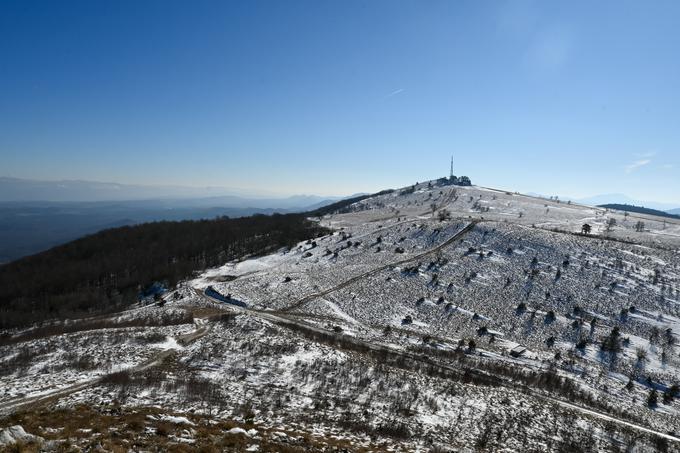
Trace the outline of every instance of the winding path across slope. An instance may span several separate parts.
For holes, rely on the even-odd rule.
[[[17,397],[4,401],[0,402],[0,415],[4,415],[9,414],[21,409],[46,403],[50,401],[54,401],[100,383],[109,375],[103,375],[92,379],[49,391],[38,395],[25,397]],[[172,349],[169,349],[161,351],[145,361],[133,367],[124,370],[124,371],[137,372],[146,370],[162,363],[164,359],[171,355],[176,350]],[[178,344],[186,345],[206,335],[211,327],[207,324],[200,324],[193,332],[177,337]]]
[[[301,307],[305,304],[311,301],[337,291],[365,278],[372,276],[392,267],[408,263],[419,259],[437,252],[445,248],[461,238],[474,228],[478,221],[474,220],[462,229],[444,242],[419,254],[413,255],[401,260],[380,266],[358,275],[350,278],[335,286],[315,293],[310,294],[298,300],[289,306],[280,311],[285,312],[289,312],[297,309]]]

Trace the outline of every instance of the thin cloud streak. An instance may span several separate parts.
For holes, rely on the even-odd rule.
[[[626,166],[625,171],[628,175],[629,174],[638,169],[651,163],[651,159],[642,159],[634,162]]]

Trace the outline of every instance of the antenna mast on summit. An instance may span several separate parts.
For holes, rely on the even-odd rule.
[[[451,160],[450,173],[450,178],[454,177],[453,176],[453,156],[451,156]]]

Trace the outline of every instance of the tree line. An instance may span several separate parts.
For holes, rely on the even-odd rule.
[[[282,247],[289,247],[300,241],[327,233],[318,224],[307,219],[308,213],[303,214],[261,215],[233,219],[225,217],[210,220],[190,221],[164,221],[104,230],[43,252],[0,266],[0,329],[12,328],[54,318],[75,317],[118,311],[137,301],[140,293],[157,281],[169,288],[196,272],[247,255],[263,254]]]
[[[625,204],[604,204],[597,207],[600,207],[627,212],[637,213],[669,218],[674,219],[680,219],[680,216],[663,211],[644,207]]]

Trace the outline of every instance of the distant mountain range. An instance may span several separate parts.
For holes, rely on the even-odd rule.
[[[328,197],[313,195],[298,195],[287,197],[276,196],[273,192],[249,191],[243,189],[222,187],[201,187],[138,185],[76,180],[50,181],[33,180],[7,177],[0,177],[0,202],[82,202],[164,200],[169,203],[178,202],[186,204],[187,200],[203,200],[192,202],[205,206],[254,207],[263,208],[294,208],[342,198],[338,196]]]
[[[231,189],[203,189],[168,186],[140,186],[81,181],[37,181],[12,178],[0,178],[0,264],[47,249],[54,246],[104,229],[155,221],[212,219],[219,216],[240,217],[256,214],[266,214],[311,211],[342,199],[344,197],[325,197],[314,195],[299,195],[287,197],[278,197],[247,196],[243,191],[233,190],[241,195],[225,193]]]

